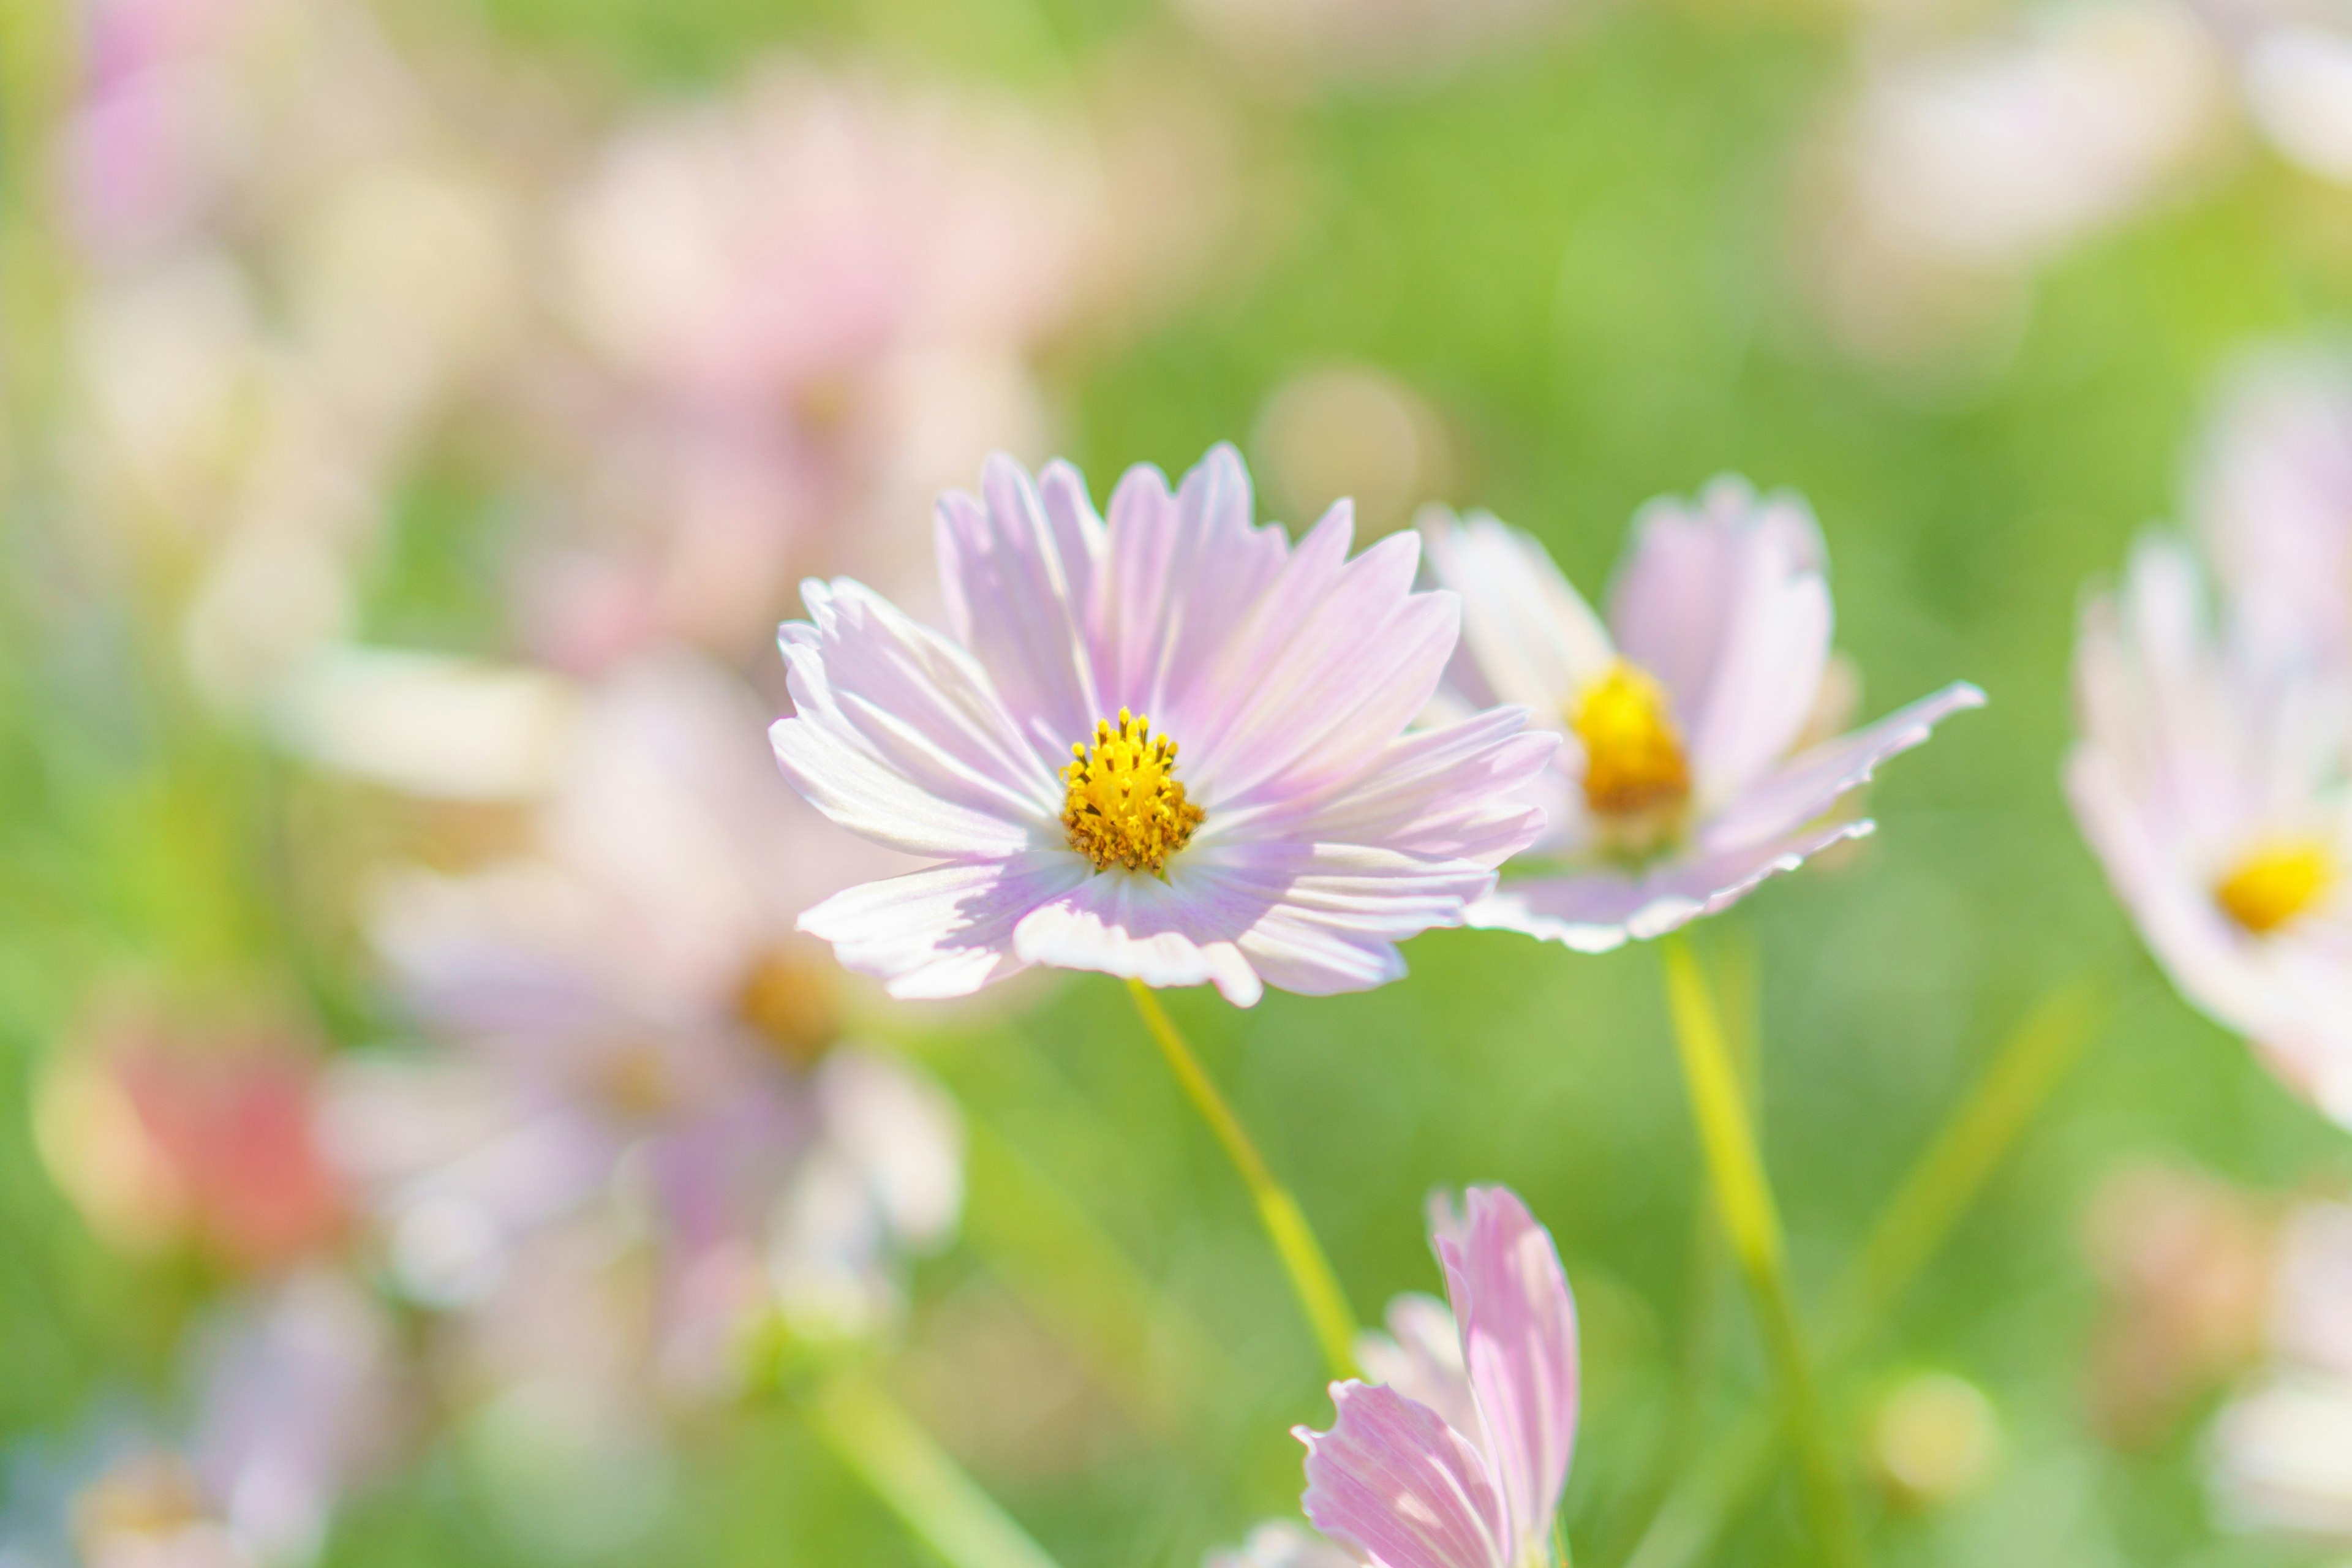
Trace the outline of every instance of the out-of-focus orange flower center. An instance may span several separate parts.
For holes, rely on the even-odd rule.
[[[1582,787],[1588,809],[1616,837],[1631,836],[1652,843],[1671,834],[1690,795],[1688,762],[1665,689],[1646,672],[1621,658],[1579,695],[1567,717],[1570,728],[1583,746],[1585,764]]]
[[[1062,821],[1073,848],[1087,856],[1097,872],[1115,865],[1160,875],[1169,858],[1186,845],[1205,813],[1187,800],[1184,785],[1174,777],[1178,747],[1173,739],[1150,736],[1150,721],[1121,709],[1115,729],[1108,721],[1097,721],[1092,744],[1073,743],[1073,761],[1063,771],[1066,792]]]
[[[86,1560],[94,1562],[128,1561],[121,1553],[137,1551],[140,1542],[163,1540],[205,1521],[208,1512],[194,1477],[177,1461],[163,1456],[148,1456],[123,1464],[89,1487],[72,1504],[71,1527],[77,1546]]]
[[[2312,838],[2294,838],[2262,843],[2239,858],[2214,887],[2213,896],[2218,906],[2240,926],[2254,935],[2269,935],[2305,912],[2334,883],[2337,871],[2327,845]]]
[[[843,1026],[838,973],[821,948],[811,950],[795,942],[778,944],[762,954],[749,971],[737,999],[739,1015],[761,1043],[793,1068],[807,1068],[821,1058],[839,1037]]]

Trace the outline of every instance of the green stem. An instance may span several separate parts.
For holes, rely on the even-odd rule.
[[[1832,1297],[1828,1362],[1834,1367],[1859,1352],[1877,1321],[1914,1281],[2052,1093],[2095,1038],[2106,1007],[2097,986],[2079,983],[2044,1000],[2012,1031],[1946,1126],[1903,1182]],[[1685,1568],[1703,1555],[1728,1515],[1765,1483],[1773,1459],[1770,1422],[1763,1411],[1751,1411],[1720,1439],[1662,1507],[1627,1563],[1627,1568]]]
[[[1057,1568],[1054,1561],[895,1403],[862,1372],[845,1369],[825,1374],[798,1400],[812,1428],[940,1559],[953,1568]]]
[[[1863,1562],[1859,1532],[1827,1432],[1787,1284],[1778,1210],[1751,1128],[1744,1096],[1700,964],[1686,938],[1675,934],[1663,942],[1667,994],[1693,1112],[1727,1241],[1748,1287],[1779,1389],[1789,1436],[1799,1455],[1808,1516],[1821,1549],[1833,1568]]]
[[[1288,1192],[1277,1182],[1234,1113],[1228,1107],[1150,989],[1139,980],[1128,981],[1130,994],[1173,1074],[1251,1191],[1264,1226],[1285,1268],[1296,1295],[1336,1380],[1357,1376],[1352,1351],[1358,1325],[1344,1292],[1301,1209]]]

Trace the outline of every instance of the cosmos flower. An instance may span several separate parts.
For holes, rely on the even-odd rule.
[[[2091,600],[2083,615],[2074,663],[2081,739],[2067,763],[2066,782],[2078,822],[2141,932],[2184,995],[2220,1023],[2247,1037],[2281,1076],[2339,1121],[2352,1115],[2352,921],[2342,875],[2347,858],[2343,680],[2325,665],[2263,656],[2230,625],[2216,625],[2200,567],[2182,545],[2151,537],[2137,547],[2120,589]]]
[[[1568,740],[1538,793],[1550,823],[1525,870],[1470,910],[1470,925],[1515,930],[1591,952],[1659,935],[1730,906],[1765,879],[1874,825],[1834,810],[1885,759],[1921,742],[1943,716],[1983,702],[1976,688],[1958,682],[1854,732],[1813,744],[1830,680],[1832,612],[1821,540],[1810,511],[1793,496],[1758,497],[1743,480],[1715,482],[1696,503],[1655,501],[1636,520],[1633,555],[1621,571],[1605,623],[1594,615],[1535,541],[1488,516],[1433,517],[1425,529],[1437,580],[1464,598],[1464,642],[1454,681],[1457,700],[1515,702]]]
[[[1342,502],[1294,547],[1278,528],[1255,526],[1249,481],[1237,453],[1219,446],[1172,492],[1155,468],[1130,469],[1100,518],[1075,468],[1055,462],[1036,481],[1005,458],[988,465],[981,499],[951,492],[940,502],[939,556],[953,637],[925,627],[851,579],[803,585],[811,617],[781,631],[796,712],[772,731],[784,775],[837,824],[936,866],[843,892],[801,917],[851,968],[884,977],[901,997],[963,995],[1032,964],[1095,970],[1164,986],[1213,983],[1235,1005],[1254,1005],[1266,984],[1313,994],[1368,989],[1403,973],[1396,942],[1451,924],[1541,825],[1535,807],[1507,799],[1541,768],[1555,742],[1522,733],[1524,714],[1493,710],[1439,730],[1405,732],[1433,694],[1455,640],[1458,613],[1451,595],[1413,592],[1418,542],[1395,536],[1349,560],[1352,515]]]
[[[184,1429],[149,1418],[119,1400],[94,1410],[79,1434],[59,1445],[21,1448],[7,1458],[5,1509],[0,1510],[0,1561],[15,1568],[300,1568],[317,1558],[336,1505],[392,1459],[407,1421],[396,1373],[393,1327],[380,1306],[337,1273],[311,1268],[234,1300],[198,1329],[186,1350],[193,1415]]]
[[[1095,257],[1097,172],[1077,129],[1013,100],[778,59],[724,98],[642,119],[614,136],[568,206],[562,233],[567,312],[614,385],[607,405],[579,419],[589,537],[574,529],[532,563],[532,617],[551,658],[577,668],[667,636],[740,653],[768,635],[801,572],[848,571],[891,586],[922,572],[927,502],[992,448],[1041,447],[1045,414],[1027,361],[1043,339],[1066,322]]]
[[[1872,42],[1857,88],[1813,151],[1802,228],[1807,279],[1832,329],[1857,353],[1900,366],[1922,360],[1979,359],[2013,345],[2025,316],[2026,282],[2034,268],[2145,212],[2183,184],[2229,125],[2228,65],[2193,8],[2167,0],[2096,0],[2032,9],[1999,31],[1923,47],[1901,36]]]
[[[331,1140],[381,1219],[395,1278],[429,1304],[492,1311],[540,1236],[587,1227],[623,1252],[633,1225],[652,1246],[661,1275],[649,1353],[688,1388],[726,1382],[737,1332],[772,1302],[816,1329],[867,1329],[895,1309],[898,1260],[950,1233],[961,1205],[961,1128],[941,1093],[911,1069],[853,1042],[846,976],[791,923],[802,903],[844,883],[842,843],[780,785],[758,740],[761,721],[750,694],[711,668],[680,656],[630,665],[589,696],[559,793],[540,813],[541,852],[461,877],[404,874],[381,898],[373,933],[406,1002],[447,1050],[355,1060],[341,1075]]]
[[[1336,1568],[1351,1561],[1381,1568],[1536,1568],[1551,1561],[1550,1541],[1576,1435],[1580,1386],[1575,1307],[1551,1237],[1508,1188],[1470,1188],[1458,1213],[1442,1200],[1432,1205],[1432,1239],[1446,1276],[1451,1309],[1431,1298],[1407,1294],[1391,1304],[1389,1335],[1366,1334],[1359,1358],[1378,1384],[1349,1380],[1331,1385],[1338,1418],[1327,1433],[1294,1428],[1307,1449],[1303,1510],[1325,1541],[1281,1522],[1260,1528],[1240,1555],[1223,1560],[1237,1568]]]

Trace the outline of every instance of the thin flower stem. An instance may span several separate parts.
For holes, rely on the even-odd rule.
[[[861,1371],[843,1368],[824,1375],[799,1399],[800,1406],[810,1425],[843,1461],[950,1568],[1057,1568],[1055,1563],[884,1391]]]
[[[1355,1377],[1353,1348],[1358,1325],[1348,1300],[1301,1209],[1288,1192],[1277,1182],[1234,1113],[1228,1107],[1149,986],[1138,980],[1128,981],[1130,994],[1173,1074],[1250,1189],[1264,1226],[1285,1268],[1295,1293],[1335,1379]]]
[[[1791,1442],[1798,1451],[1808,1514],[1820,1548],[1832,1568],[1849,1568],[1863,1562],[1859,1532],[1831,1445],[1788,1289],[1778,1210],[1748,1119],[1746,1102],[1700,963],[1685,938],[1675,934],[1663,942],[1667,994],[1692,1109],[1728,1243],[1747,1281],[1774,1372]]]
[[[1916,1279],[2053,1091],[2097,1036],[2107,1007],[2101,987],[2084,982],[2046,998],[2011,1033],[1959,1107],[1901,1184],[1833,1295],[1826,1364],[1835,1368],[1861,1351],[1871,1331]],[[1658,1510],[1626,1568],[1688,1568],[1704,1555],[1727,1516],[1765,1483],[1774,1457],[1771,1424],[1763,1411],[1751,1411],[1712,1447]]]

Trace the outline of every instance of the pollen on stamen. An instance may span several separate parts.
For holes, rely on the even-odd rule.
[[[1121,709],[1115,728],[1109,721],[1097,721],[1092,743],[1073,743],[1073,760],[1062,772],[1067,793],[1062,819],[1072,848],[1086,856],[1097,872],[1116,866],[1162,875],[1169,858],[1183,847],[1203,818],[1203,809],[1187,800],[1183,784],[1173,776],[1179,747],[1168,736],[1151,737],[1150,721]]]
[[[2326,846],[2315,839],[2303,838],[2260,844],[2238,859],[2214,887],[2213,897],[2218,907],[2242,929],[2257,936],[2269,935],[2306,911],[2336,880],[2336,866]]]
[[[1582,787],[1588,808],[1612,837],[1645,842],[1670,835],[1690,794],[1689,770],[1682,741],[1672,721],[1670,698],[1652,676],[1621,658],[1582,692],[1567,716],[1570,728],[1582,744],[1585,763]]]

